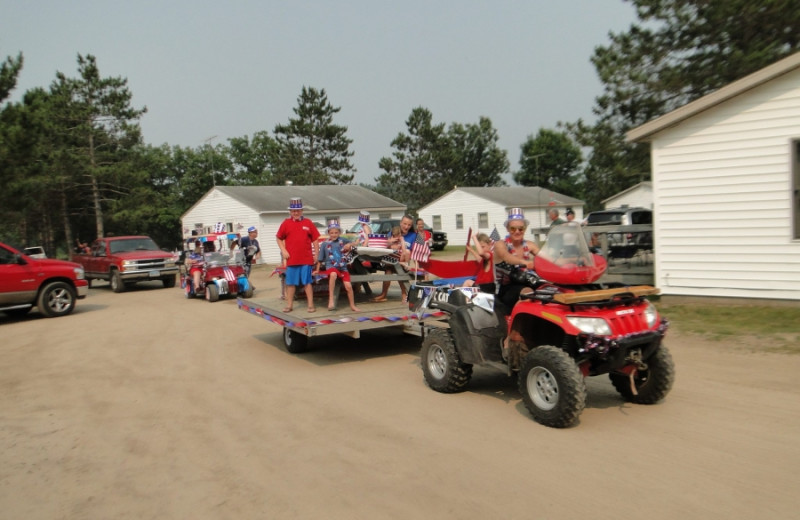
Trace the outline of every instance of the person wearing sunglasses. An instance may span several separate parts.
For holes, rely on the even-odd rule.
[[[504,241],[498,242],[495,247],[495,255],[498,261],[513,265],[520,266],[526,269],[533,269],[535,255],[539,253],[539,246],[532,241],[525,238],[525,233],[529,224],[521,208],[512,208],[505,223],[508,234]],[[520,284],[515,284],[507,276],[503,276],[498,279],[499,290],[498,298],[508,309],[512,308],[518,300],[520,295],[524,291],[530,293],[531,289]]]
[[[534,269],[534,257],[538,254],[540,249],[537,244],[532,241],[525,239],[525,232],[529,224],[521,208],[512,208],[505,224],[508,234],[504,241],[500,241],[495,244],[494,252],[498,261],[528,269]],[[517,369],[529,350],[519,328],[519,322],[515,322],[504,339],[502,353],[511,368]],[[509,313],[519,299],[521,294],[532,292],[531,288],[521,284],[513,282],[506,274],[498,277],[498,299]]]

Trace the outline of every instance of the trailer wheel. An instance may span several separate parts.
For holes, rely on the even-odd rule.
[[[526,355],[519,373],[519,389],[523,397],[524,404],[537,422],[550,427],[563,428],[574,425],[585,406],[586,390],[583,376],[574,360],[564,351],[553,346],[546,345],[535,348]]]
[[[283,333],[284,344],[288,352],[294,354],[306,352],[308,349],[308,337],[288,328],[284,328]]]
[[[421,361],[424,378],[429,387],[436,391],[444,393],[453,393],[463,391],[471,379],[473,366],[462,362],[449,330],[445,329],[433,329],[424,339],[421,350]]]
[[[243,298],[248,299],[253,297],[254,292],[253,288],[250,286],[241,294]]]
[[[657,351],[646,360],[648,366],[647,370],[637,371],[633,379],[637,394],[634,395],[631,386],[630,376],[618,373],[610,373],[609,377],[613,385],[620,395],[627,401],[639,404],[653,404],[663,399],[670,392],[675,376],[675,368],[672,356],[663,344]]]

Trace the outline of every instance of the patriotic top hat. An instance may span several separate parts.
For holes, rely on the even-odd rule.
[[[300,197],[295,197],[291,199],[290,204],[288,209],[291,210],[301,210],[303,209],[303,205],[302,201]]]
[[[357,220],[361,223],[369,223],[370,221],[370,214],[368,211],[364,211],[362,210],[359,215]]]
[[[338,219],[330,219],[327,226],[328,230],[330,230],[334,228],[341,230],[341,227],[339,222]]]
[[[515,220],[519,220],[523,221],[526,228],[529,224],[529,221],[525,217],[522,208],[511,208],[509,212],[508,217],[505,223],[505,227],[508,228],[509,223]]]

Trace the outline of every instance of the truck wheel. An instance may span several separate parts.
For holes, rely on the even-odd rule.
[[[426,382],[433,390],[444,393],[453,393],[463,391],[471,379],[473,366],[462,362],[450,333],[448,329],[433,329],[424,339],[421,350],[421,361],[424,378]]]
[[[76,293],[72,286],[64,282],[53,282],[44,286],[40,292],[37,301],[37,306],[40,313],[49,318],[66,315],[72,312],[75,306],[76,300]]]
[[[662,345],[646,362],[649,368],[635,372],[634,379],[637,395],[632,392],[630,376],[618,373],[610,373],[609,377],[614,387],[627,401],[639,404],[653,404],[664,398],[670,392],[675,376],[675,369],[673,360],[667,348]]]
[[[111,272],[110,283],[111,288],[114,293],[120,293],[125,291],[125,285],[118,270],[115,270]]]
[[[241,292],[242,297],[248,299],[253,297],[254,291],[252,287],[248,287],[242,294]]]
[[[164,288],[174,288],[176,284],[176,280],[175,275],[164,278],[162,278],[162,281]]]
[[[583,376],[574,360],[564,350],[547,345],[535,348],[526,355],[519,373],[519,388],[526,407],[537,422],[550,427],[563,428],[574,425],[585,406],[586,390]]]
[[[219,300],[219,290],[218,286],[214,283],[210,283],[210,284],[206,286],[205,293],[206,299],[210,302],[215,302]]]
[[[288,352],[294,354],[306,352],[308,349],[308,337],[288,328],[284,328],[283,333],[284,344]]]

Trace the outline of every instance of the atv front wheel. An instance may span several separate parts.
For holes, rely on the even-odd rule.
[[[586,390],[583,375],[574,360],[565,352],[558,348],[546,345],[535,348],[526,355],[519,373],[519,389],[526,407],[537,422],[550,427],[563,428],[574,425],[585,406]]]
[[[471,364],[463,363],[456,349],[452,336],[448,329],[435,329],[426,335],[421,348],[421,362],[425,381],[433,390],[444,393],[453,393],[463,391],[471,378],[473,368]]]
[[[675,368],[672,356],[663,344],[657,351],[646,360],[647,370],[637,370],[634,374],[633,380],[636,390],[635,396],[632,389],[630,376],[619,373],[610,373],[609,377],[614,387],[627,401],[639,404],[653,404],[664,398],[670,392],[675,376]]]

